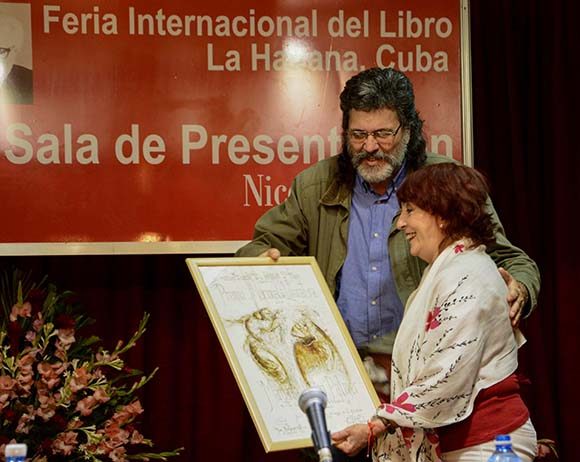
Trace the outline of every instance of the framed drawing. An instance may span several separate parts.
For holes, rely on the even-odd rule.
[[[380,403],[314,257],[282,257],[276,263],[268,258],[188,258],[186,261],[258,432],[266,452],[311,446],[311,430],[306,416],[297,405],[301,391],[314,386],[321,388],[328,397],[326,415],[329,431],[336,431],[354,423],[366,422]]]

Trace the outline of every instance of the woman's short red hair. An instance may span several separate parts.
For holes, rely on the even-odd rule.
[[[397,196],[400,203],[411,203],[446,222],[443,230],[450,241],[465,237],[470,238],[476,246],[482,244],[488,245],[495,242],[495,229],[487,203],[489,190],[485,179],[482,174],[472,168],[451,162],[447,162],[426,166],[409,174],[397,192]]]

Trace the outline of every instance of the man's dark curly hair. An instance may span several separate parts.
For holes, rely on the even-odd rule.
[[[395,110],[403,128],[410,130],[410,138],[406,155],[406,164],[409,171],[416,170],[424,164],[426,156],[426,144],[422,129],[424,123],[415,107],[414,89],[411,82],[405,74],[393,68],[370,68],[359,73],[348,80],[340,96],[340,107],[342,111],[343,148],[339,158],[341,173],[341,180],[352,185],[354,178],[354,171],[347,149],[347,132],[349,125],[350,111],[353,110],[369,112],[384,109]]]

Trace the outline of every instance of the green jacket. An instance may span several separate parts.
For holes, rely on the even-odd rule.
[[[332,294],[336,289],[336,277],[346,258],[349,211],[351,204],[351,190],[337,181],[338,164],[336,156],[321,161],[300,173],[293,181],[290,195],[285,202],[267,211],[256,223],[253,240],[238,250],[235,256],[256,256],[271,248],[277,248],[283,256],[315,256]],[[536,264],[520,249],[512,245],[506,237],[502,226],[490,200],[489,207],[498,228],[495,244],[486,250],[498,267],[503,267],[515,278],[526,286],[530,296],[525,313],[529,314],[536,305],[541,280]],[[388,246],[395,284],[403,306],[412,292],[417,287],[426,264],[417,257],[410,255],[408,244],[403,233],[396,229],[397,214],[393,221],[388,239]],[[386,338],[370,346],[371,351],[390,352],[393,338]],[[426,165],[450,161],[446,156],[428,155]]]

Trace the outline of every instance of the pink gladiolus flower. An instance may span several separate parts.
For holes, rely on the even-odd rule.
[[[118,447],[109,453],[109,458],[114,462],[124,462],[127,460],[125,456],[126,454],[126,449],[122,447]]]
[[[28,413],[22,414],[20,418],[16,429],[16,433],[28,434],[34,420],[34,414],[32,406],[28,406]]]
[[[56,408],[56,401],[54,397],[46,393],[40,393],[39,391],[38,399],[40,406],[36,411],[36,415],[42,418],[46,421],[50,420],[55,414]]]
[[[93,410],[97,403],[94,397],[93,396],[89,396],[77,402],[76,411],[80,412],[82,416],[88,416],[92,414]]]
[[[134,419],[135,417],[143,412],[143,409],[141,405],[139,400],[136,400],[129,404],[125,406],[119,411],[115,413],[112,419],[120,425],[122,425]]]
[[[44,361],[39,364],[38,370],[40,374],[44,377],[51,377],[55,375],[60,375],[64,371],[66,367],[63,363],[57,362],[53,363],[49,363]]]
[[[9,376],[4,375],[0,376],[0,394],[3,393],[7,393],[12,391],[14,387],[15,383],[14,379]]]
[[[97,388],[94,393],[93,396],[96,402],[100,404],[109,401],[110,398],[104,388]]]
[[[53,364],[43,361],[37,367],[38,372],[41,374],[41,379],[44,384],[50,389],[54,388],[60,381],[61,379],[60,375],[64,372],[66,366],[62,363],[55,363]]]
[[[36,317],[36,318],[33,322],[32,326],[33,326],[34,331],[39,332],[40,332],[44,324],[42,313],[39,312]]]
[[[60,345],[66,350],[75,342],[75,336],[74,338],[75,330],[73,329],[66,328],[57,329],[57,334],[59,341]]]
[[[69,431],[64,433],[60,433],[55,440],[52,445],[53,451],[57,454],[61,454],[66,456],[70,455],[75,448],[77,444],[77,433],[75,432]]]
[[[142,413],[143,409],[139,400],[136,400],[129,404],[129,405],[125,406],[125,410],[131,414],[132,416],[136,416]]]
[[[34,385],[34,378],[32,372],[22,372],[18,374],[16,379],[21,390],[20,395],[27,396],[29,395],[33,385]]]
[[[38,352],[38,349],[33,349],[29,348],[31,349],[25,350],[26,353],[21,356],[17,361],[18,367],[22,369],[25,368],[32,370],[32,366],[36,360],[36,356]]]
[[[104,363],[108,363],[113,361],[117,359],[117,355],[114,355],[107,352],[101,351],[96,354],[96,357],[97,361]]]
[[[4,403],[8,401],[8,400],[14,393],[14,388],[17,382],[12,378],[3,374],[0,378],[0,403]]]
[[[139,432],[137,430],[133,430],[133,431],[130,438],[130,443],[133,444],[142,444],[144,440],[144,436]]]
[[[128,431],[122,428],[115,423],[111,423],[106,426],[105,430],[105,434],[107,438],[103,441],[103,444],[110,449],[113,449],[120,446],[127,444],[129,440],[130,435]]]
[[[32,387],[34,384],[34,375],[33,366],[35,362],[38,351],[37,349],[28,348],[23,351],[23,355],[17,360],[18,372],[16,380],[20,388],[18,393],[22,395],[28,396]]]
[[[32,307],[29,302],[26,302],[22,304],[16,304],[12,306],[10,317],[10,321],[14,322],[19,317],[31,317]]]
[[[70,384],[71,390],[75,393],[81,390],[86,387],[91,379],[91,374],[86,371],[88,370],[84,367],[80,367],[75,370],[72,377]]]

